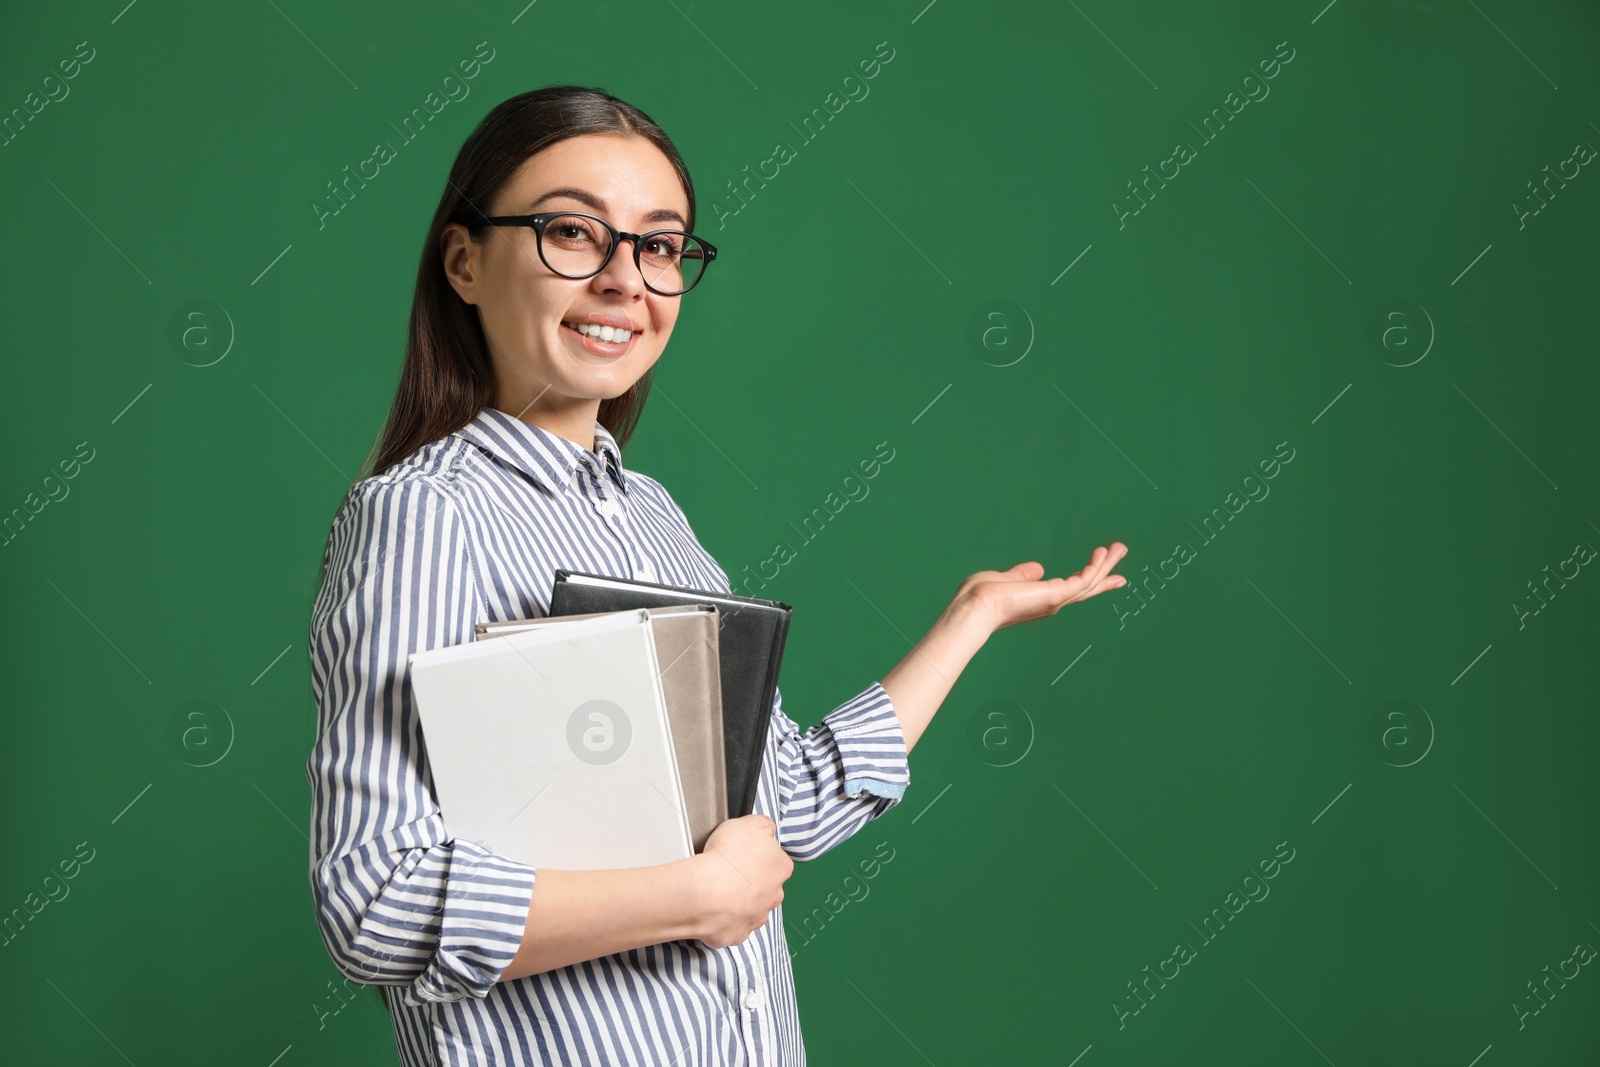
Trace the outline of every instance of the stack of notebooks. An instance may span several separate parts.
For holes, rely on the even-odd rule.
[[[436,796],[450,837],[471,840],[513,859],[552,869],[612,869],[669,863],[698,853],[717,824],[752,812],[792,607],[777,601],[558,570],[548,617],[477,624],[477,641],[410,654],[408,665]]]

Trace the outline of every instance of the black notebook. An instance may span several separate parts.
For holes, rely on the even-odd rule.
[[[792,606],[782,602],[563,570],[555,571],[550,615],[568,615],[680,604],[702,603],[717,606],[720,620],[719,652],[729,819],[753,813]]]

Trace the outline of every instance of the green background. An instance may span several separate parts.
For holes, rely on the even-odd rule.
[[[993,636],[915,749],[905,803],[790,879],[785,906],[811,1063],[1591,1064],[1600,1061],[1600,979],[1592,965],[1518,1026],[1530,983],[1600,937],[1594,666],[1599,579],[1585,566],[1530,616],[1531,587],[1599,537],[1593,323],[1600,180],[1587,165],[1534,216],[1529,185],[1600,137],[1595,58],[1600,12],[1584,2],[991,4],[502,3],[317,5],[304,0],[228,5],[111,2],[10,8],[0,40],[0,110],[10,112],[86,40],[95,56],[0,152],[7,235],[4,511],[71,490],[9,530],[4,548],[7,845],[0,911],[66,888],[0,947],[14,1063],[295,1065],[394,1062],[389,1024],[370,990],[340,1010],[308,890],[309,613],[328,523],[380,428],[398,370],[420,242],[460,141],[500,99],[556,81],[598,85],[645,109],[675,138],[699,185],[699,229],[722,250],[711,277],[688,299],[627,462],[668,486],[730,576],[788,542],[799,550],[766,592],[797,606],[783,677],[785,708],[804,726],[890,670],[971,572],[1035,559],[1062,576],[1117,539],[1131,548],[1119,572],[1144,579],[1184,541],[1194,554],[1165,585],[1110,593]],[[483,41],[495,58],[343,211],[319,229],[313,204]],[[1192,930],[1283,843],[1295,856],[1210,944]],[[809,542],[794,530],[883,441],[895,458]],[[809,143],[794,128],[880,46],[894,56]],[[1280,49],[1295,54],[1209,144],[1194,129]],[[1196,156],[1134,216],[1128,186],[1182,140]],[[1128,986],[1183,940],[1197,955],[1135,1015]],[[740,208],[728,186],[783,141],[795,157]],[[187,346],[169,341],[169,323],[198,299],[220,308]],[[798,922],[832,894],[857,896],[805,941]],[[83,842],[94,854],[66,883],[45,881]],[[1250,478],[1281,444],[1294,455],[1268,482]],[[894,854],[870,882],[847,880],[878,849]],[[72,480],[47,480],[83,443]]]

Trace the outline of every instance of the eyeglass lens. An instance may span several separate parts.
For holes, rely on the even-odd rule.
[[[557,273],[572,278],[589,277],[598,272],[610,249],[611,233],[593,219],[579,215],[562,215],[549,219],[542,233],[542,253],[547,264]],[[706,259],[703,245],[690,234],[669,231],[658,233],[640,243],[639,264],[643,276],[652,288],[670,294],[684,291],[693,286],[704,270]]]

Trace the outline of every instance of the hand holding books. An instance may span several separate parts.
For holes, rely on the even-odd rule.
[[[699,899],[704,903],[700,939],[715,949],[742,943],[753,931],[763,925],[784,898],[783,884],[793,872],[794,862],[777,841],[775,824],[765,815],[753,814],[723,822],[711,836],[699,858],[702,882]]]

